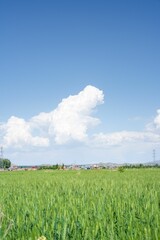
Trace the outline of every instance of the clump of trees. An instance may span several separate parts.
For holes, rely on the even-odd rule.
[[[61,170],[59,169],[64,170],[65,169],[65,165],[64,164],[60,165],[56,164],[57,165],[43,165],[38,167],[38,170]]]
[[[11,161],[8,159],[0,159],[0,168],[6,169],[10,168],[11,164]]]
[[[37,169],[42,170],[54,170],[59,169],[59,165],[57,163],[56,165],[46,166],[48,165],[39,166],[39,168]]]

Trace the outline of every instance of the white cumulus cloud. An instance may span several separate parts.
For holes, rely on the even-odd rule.
[[[160,109],[157,110],[157,115],[156,116],[153,120],[153,121],[147,124],[146,127],[146,131],[155,132],[156,133],[160,133]]]
[[[101,133],[93,135],[92,143],[93,145],[99,147],[118,146],[125,144],[132,143],[148,142],[152,143],[156,143],[160,142],[160,135],[155,133],[149,132],[140,132],[126,131],[122,131],[120,132],[116,132],[108,134]]]
[[[30,124],[23,119],[12,116],[7,122],[7,123],[3,125],[3,127],[5,134],[3,140],[5,146],[8,147],[12,146],[15,147],[21,147],[25,145],[40,146],[48,146],[49,144],[49,142],[47,138],[45,138],[38,136],[32,136],[30,125]]]
[[[25,119],[15,117],[13,116],[8,119],[7,123],[2,124],[0,128],[0,132],[3,140],[2,144],[6,147],[16,147],[20,148],[26,145],[33,146],[41,146],[45,147],[49,145],[52,140],[57,144],[63,144],[71,140],[81,141],[85,141],[87,138],[87,131],[90,126],[94,126],[99,123],[99,119],[92,116],[92,112],[96,106],[103,103],[104,96],[102,91],[95,87],[89,85],[82,90],[79,94],[71,96],[62,100],[57,107],[57,108],[52,111],[47,113],[43,112],[36,116],[34,116],[28,121],[23,120]]]
[[[160,109],[157,110],[157,115],[154,120],[154,122],[156,129],[160,129]]]
[[[102,91],[95,87],[89,85],[89,86],[85,87],[83,91],[76,95],[70,96],[62,100],[59,104],[56,109],[48,113],[41,113],[31,119],[31,125],[40,128],[44,128],[47,130],[50,137],[54,137],[55,142],[58,144],[63,144],[71,140],[85,141],[87,137],[87,131],[90,126],[93,126],[99,123],[99,119],[91,116],[93,109],[99,104],[103,103],[104,96]]]
[[[23,118],[19,118],[14,116],[10,117],[6,123],[0,123],[0,129],[1,143],[4,147],[8,147],[22,148],[26,146],[35,147],[46,147],[51,146],[52,143],[61,145],[73,141],[83,142],[94,147],[102,147],[123,146],[128,144],[149,143],[160,143],[160,136],[159,132],[160,128],[160,108],[157,112],[157,115],[153,121],[149,124],[149,128],[145,131],[138,132],[134,131],[125,131],[109,133],[99,133],[92,136],[88,136],[88,129],[98,124],[101,121],[93,116],[94,110],[98,105],[104,103],[104,98],[103,91],[93,86],[88,85],[80,92],[76,95],[72,95],[64,99],[58,104],[57,108],[49,112],[42,112],[27,121]]]
[[[87,86],[86,88],[77,95],[73,96],[69,96],[68,98],[62,100],[62,101],[54,111],[52,115],[52,120],[51,125],[49,130],[50,134],[54,134],[56,143],[61,144],[66,142],[71,139],[80,141],[84,141],[87,137],[87,131],[90,126],[93,126],[99,123],[99,119],[95,118],[91,116],[92,111],[98,104],[102,104],[104,96],[102,91],[92,86]]]

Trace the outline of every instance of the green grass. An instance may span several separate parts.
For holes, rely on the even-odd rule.
[[[45,236],[47,240],[71,239],[78,240],[96,240],[101,239],[108,240],[142,240],[160,240],[160,169],[138,169],[136,170],[127,170],[123,173],[116,171],[99,170],[81,171],[48,171],[0,172],[0,210],[4,217],[0,217],[0,239],[11,240],[36,240],[41,236]]]

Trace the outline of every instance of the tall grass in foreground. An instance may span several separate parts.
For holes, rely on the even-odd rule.
[[[36,240],[42,236],[49,240],[69,239],[80,240],[96,240],[100,239],[119,240],[160,240],[160,170],[156,169],[128,170],[122,173],[115,171],[100,170],[90,171],[58,171],[10,172],[0,173],[0,205],[5,216],[0,229],[1,239],[8,227],[8,219],[12,219],[13,223],[12,228],[6,233],[5,240]]]

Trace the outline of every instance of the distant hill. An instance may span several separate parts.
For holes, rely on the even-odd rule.
[[[113,168],[123,166],[129,165],[127,166],[135,165],[139,165],[141,164],[145,166],[150,166],[159,165],[160,167],[160,160],[158,160],[156,161],[149,162],[143,163],[121,163],[121,164],[109,162],[105,163],[101,163],[101,162],[95,165],[99,166],[97,167]]]

